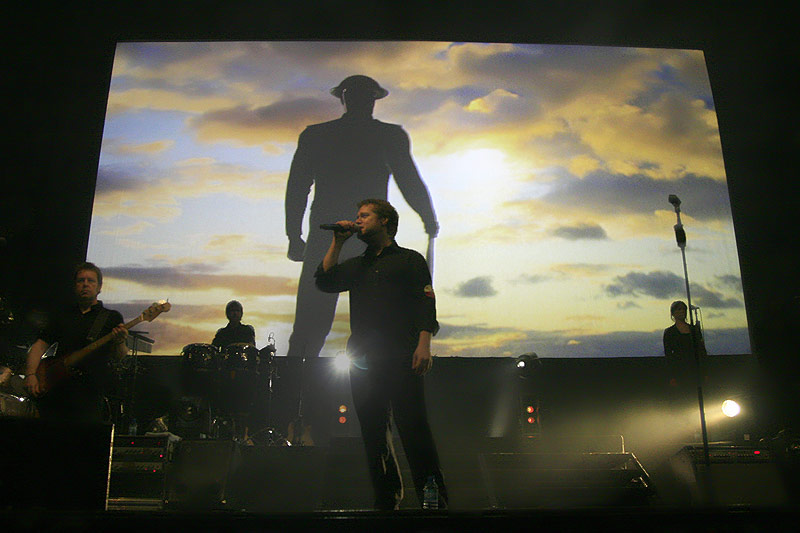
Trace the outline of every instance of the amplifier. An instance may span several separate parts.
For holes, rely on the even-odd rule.
[[[773,459],[770,449],[766,447],[742,446],[722,444],[709,444],[709,461],[713,464],[742,463],[770,463]],[[693,462],[697,464],[705,462],[704,448],[700,445],[688,445],[683,448],[683,453],[687,455]]]
[[[789,502],[789,491],[781,467],[770,449],[751,446],[740,446],[714,443],[709,445],[709,463],[706,467],[704,450],[701,445],[686,445],[670,461],[673,474],[684,486],[684,497],[694,504],[708,505],[712,504],[733,505],[768,506],[783,505]]]
[[[164,498],[166,465],[172,459],[173,443],[167,436],[147,436],[122,435],[115,437],[112,455],[109,494],[109,508],[116,508],[117,503],[134,499],[151,503],[150,508],[162,505]]]

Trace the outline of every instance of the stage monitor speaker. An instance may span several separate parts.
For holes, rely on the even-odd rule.
[[[11,509],[36,508],[74,510],[105,510],[107,502],[110,470],[113,426],[109,424],[93,424],[67,423],[21,418],[0,418],[0,502]]]
[[[209,440],[183,440],[177,444],[173,462],[167,465],[166,474],[166,491],[165,508],[198,511],[228,509],[228,485],[230,472],[239,462],[238,449],[235,442],[228,440],[223,441]]]
[[[637,506],[650,505],[656,497],[647,473],[632,453],[493,453],[480,455],[479,459],[490,507],[500,509],[521,509],[626,506]]]
[[[703,446],[686,446],[671,459],[671,466],[673,473],[683,484],[692,504],[705,505],[781,506],[789,502],[788,492],[778,464],[773,457],[769,449],[750,446],[720,445],[711,444],[709,448],[709,464],[706,465]]]
[[[169,424],[168,428],[170,432],[183,438],[183,439],[194,440],[202,439],[211,434],[211,422],[209,401],[203,398],[195,396],[183,396],[171,402],[168,420]]]
[[[307,512],[318,510],[323,476],[325,456],[324,448],[312,446],[240,446],[240,460],[232,470],[229,482],[229,508],[256,513]]]

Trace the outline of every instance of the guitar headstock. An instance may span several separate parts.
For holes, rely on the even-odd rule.
[[[159,315],[164,312],[168,312],[171,308],[171,304],[167,301],[161,301],[154,303],[143,312],[142,315],[143,320],[150,321],[154,319]]]

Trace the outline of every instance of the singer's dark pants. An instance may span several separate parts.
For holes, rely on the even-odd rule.
[[[375,507],[380,510],[396,509],[403,496],[403,487],[395,451],[393,447],[391,426],[393,418],[399,432],[403,447],[411,470],[415,490],[421,505],[423,498],[423,487],[428,476],[434,475],[439,489],[440,499],[439,508],[447,508],[447,492],[441,471],[437,452],[427,417],[424,392],[424,377],[413,374],[409,364],[407,369],[371,368],[364,370],[352,366],[350,373],[352,395],[359,420],[371,479],[375,495]]]

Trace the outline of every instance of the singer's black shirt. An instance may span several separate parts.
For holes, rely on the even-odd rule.
[[[350,316],[351,336],[348,341],[348,352],[351,356],[364,357],[371,363],[403,363],[409,361],[418,343],[420,332],[424,330],[435,334],[439,328],[436,318],[435,301],[429,269],[423,256],[416,251],[400,247],[394,242],[377,255],[369,248],[363,254],[336,265],[326,272],[319,266],[316,273],[316,286],[324,292],[350,292]]]

